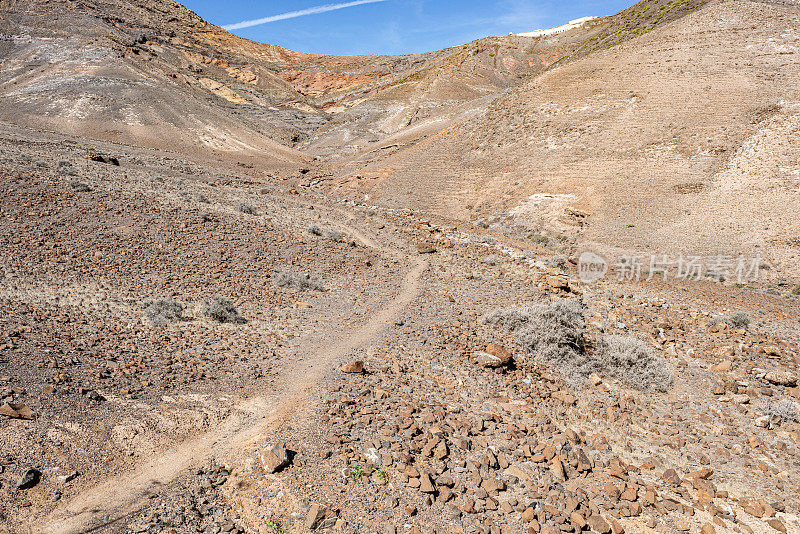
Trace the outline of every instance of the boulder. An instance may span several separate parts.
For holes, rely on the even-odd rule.
[[[16,488],[19,490],[24,490],[32,488],[38,484],[41,477],[41,473],[38,469],[32,468],[26,471],[19,479],[16,484]]]
[[[478,351],[473,354],[477,364],[483,367],[488,368],[494,368],[503,367],[502,359],[487,352],[482,351]]]
[[[269,445],[265,451],[261,453],[261,460],[262,466],[267,473],[271,474],[277,472],[286,467],[290,464],[290,461],[288,451],[284,445],[279,445]]]
[[[597,514],[593,514],[588,518],[586,522],[588,527],[593,531],[599,534],[609,534],[611,531],[611,527],[607,521],[601,516]]]
[[[773,384],[789,387],[793,387],[797,385],[798,381],[798,377],[793,372],[778,370],[774,370],[766,373],[765,380]]]
[[[362,374],[364,371],[364,361],[355,361],[345,365],[341,369],[342,372],[350,374]]]
[[[506,349],[502,346],[494,343],[489,343],[486,347],[485,352],[499,359],[502,365],[507,365],[512,362],[513,358],[512,354]]]
[[[417,244],[417,252],[420,254],[431,254],[436,252],[437,250],[434,244],[429,242],[421,242]]]

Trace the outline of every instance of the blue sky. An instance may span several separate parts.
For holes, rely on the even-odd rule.
[[[574,1],[544,0],[465,0],[454,2],[427,0],[283,0],[259,1],[234,0],[185,0],[184,4],[212,23],[223,26],[299,11],[315,12],[233,30],[235,34],[257,41],[280,45],[296,51],[335,54],[363,54],[368,53],[393,54],[425,52],[463,44],[482,37],[553,27],[583,16],[601,16],[615,13],[633,4],[634,0],[596,0]],[[334,9],[337,4],[360,4]]]

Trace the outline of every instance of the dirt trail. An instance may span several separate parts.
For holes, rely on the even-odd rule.
[[[188,439],[172,448],[155,455],[131,471],[110,478],[78,495],[50,514],[38,524],[30,527],[29,532],[72,533],[99,531],[112,526],[140,508],[144,499],[160,487],[172,481],[191,467],[209,457],[223,458],[233,460],[249,452],[254,445],[265,440],[265,434],[285,421],[287,417],[301,420],[314,405],[313,391],[320,381],[352,351],[369,343],[387,327],[419,293],[419,280],[428,265],[423,259],[413,258],[411,267],[405,275],[395,296],[378,308],[360,328],[343,332],[339,329],[326,336],[315,336],[315,340],[299,347],[298,354],[300,358],[282,376],[283,387],[267,394],[250,398],[238,405],[231,416],[208,432]],[[397,255],[399,251],[383,247],[357,229],[347,226],[347,230],[365,245],[376,248],[383,253]]]

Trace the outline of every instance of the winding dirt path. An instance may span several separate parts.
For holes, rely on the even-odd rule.
[[[411,258],[411,267],[405,274],[396,295],[376,309],[368,321],[355,330],[338,329],[325,336],[318,336],[316,341],[300,347],[298,353],[300,357],[280,378],[284,386],[265,395],[259,395],[246,400],[236,407],[233,414],[209,431],[191,438],[149,458],[146,462],[125,473],[113,477],[79,494],[55,510],[36,525],[30,526],[30,533],[75,533],[100,531],[114,526],[141,508],[148,495],[174,480],[191,467],[211,456],[233,460],[248,452],[255,444],[264,441],[270,430],[281,424],[289,417],[296,419],[306,417],[308,410],[315,405],[314,390],[323,378],[340,364],[353,350],[368,344],[384,331],[419,294],[420,278],[429,265],[420,258]],[[387,254],[400,255],[398,250],[382,247],[374,239],[347,225],[347,230],[362,243]],[[345,210],[332,209],[340,213]]]

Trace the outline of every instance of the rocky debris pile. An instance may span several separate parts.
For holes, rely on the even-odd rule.
[[[385,533],[404,524],[445,527],[455,525],[480,531],[579,532],[586,530],[605,533],[623,533],[627,524],[661,525],[681,531],[729,527],[746,528],[733,511],[737,502],[713,482],[714,470],[706,468],[680,476],[677,468],[658,468],[651,463],[630,464],[615,453],[604,434],[560,426],[565,410],[575,403],[562,382],[543,371],[535,372],[506,398],[492,398],[493,385],[484,389],[486,395],[471,399],[444,386],[456,378],[437,366],[406,366],[396,358],[393,365],[377,366],[373,375],[350,375],[335,391],[322,418],[327,432],[315,471],[341,472],[335,484],[317,489],[341,507],[340,521],[357,528],[371,528],[369,519],[349,513],[353,506],[387,522]],[[505,375],[488,374],[499,382],[513,382],[523,377],[514,370]],[[469,374],[462,371],[456,376],[463,381]]]
[[[793,469],[788,462],[773,470],[756,459],[769,441],[785,462],[798,445],[747,436],[743,463],[725,449],[714,448],[714,425],[726,424],[725,435],[738,436],[739,423],[713,415],[714,410],[697,417],[699,405],[668,402],[668,397],[654,393],[642,395],[625,387],[626,380],[610,382],[593,373],[579,389],[566,383],[564,375],[528,356],[506,349],[508,339],[487,344],[486,337],[496,332],[481,326],[476,313],[471,318],[426,331],[425,344],[416,350],[390,349],[375,352],[366,362],[372,372],[367,375],[343,375],[320,419],[327,432],[320,437],[318,453],[303,452],[317,458],[285,483],[302,485],[312,471],[326,483],[314,498],[334,502],[341,511],[339,521],[357,530],[400,531],[408,524],[419,531],[532,532],[635,532],[642,528],[702,533],[731,530],[743,532],[786,531],[791,520],[778,500],[754,500],[737,483],[741,466],[760,467],[760,484],[774,484],[780,493],[792,486],[785,477]],[[679,370],[705,363],[698,356],[689,364],[679,354],[706,335],[704,325],[695,331],[664,318],[665,307],[637,307],[615,321],[630,321],[650,335],[650,350],[659,350]],[[754,370],[765,385],[791,392],[792,375]],[[690,379],[681,378],[669,395],[683,396],[699,389]],[[587,312],[587,329],[614,332],[607,321],[599,327],[594,304]],[[753,392],[752,384],[726,382],[732,389]],[[746,403],[737,407],[750,412]],[[752,332],[734,334],[749,337]]]
[[[211,461],[206,465],[193,471],[189,478],[161,489],[158,494],[151,494],[149,506],[129,522],[126,530],[127,534],[157,533],[174,531],[179,532],[201,532],[211,534],[229,533],[236,534],[245,534],[253,531],[244,526],[244,521],[236,515],[222,491],[231,474],[227,467]]]

